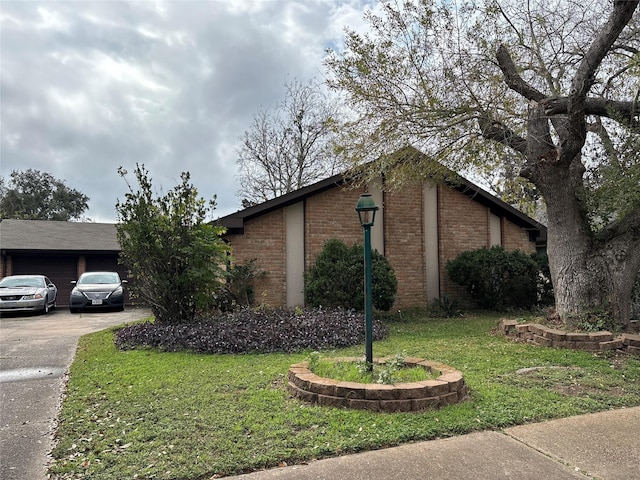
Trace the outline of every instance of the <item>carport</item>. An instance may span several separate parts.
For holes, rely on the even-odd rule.
[[[124,280],[128,278],[128,269],[117,262],[120,248],[117,238],[115,224],[30,220],[2,219],[0,223],[0,277],[21,274],[42,274],[48,276],[58,287],[58,306],[68,306],[71,287],[70,282],[77,279],[80,274],[86,271],[96,271],[100,270],[117,271]]]

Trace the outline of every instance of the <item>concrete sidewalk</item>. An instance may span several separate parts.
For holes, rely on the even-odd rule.
[[[505,479],[532,480],[551,479],[555,480],[595,478],[605,480],[640,480],[640,406],[508,428],[502,432],[492,431],[482,432],[439,440],[415,443],[398,447],[316,461],[303,465],[273,469],[229,478],[245,480],[442,480],[464,479],[485,480]]]

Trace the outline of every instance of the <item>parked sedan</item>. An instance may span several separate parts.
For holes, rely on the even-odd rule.
[[[121,280],[118,273],[114,272],[85,272],[80,276],[78,280],[71,283],[75,285],[70,295],[70,311],[73,313],[83,309],[113,309],[124,310],[124,297],[123,284],[127,284],[127,280]]]
[[[0,282],[0,312],[37,311],[35,312],[47,313],[56,306],[57,288],[49,278],[43,275],[15,275],[4,277]]]

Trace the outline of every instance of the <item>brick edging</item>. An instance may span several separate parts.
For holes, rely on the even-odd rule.
[[[326,406],[389,412],[414,412],[460,402],[467,397],[468,391],[462,373],[442,363],[412,357],[405,359],[405,364],[408,368],[421,367],[439,375],[435,380],[401,383],[393,385],[347,382],[319,377],[310,371],[308,361],[290,366],[288,377],[288,390],[292,396],[304,401]],[[357,357],[335,358],[334,361],[358,361]],[[380,365],[388,359],[382,358],[373,360]]]
[[[586,333],[576,333],[550,328],[536,323],[526,324],[519,324],[516,320],[500,319],[499,324],[500,331],[507,336],[536,345],[561,348],[565,348],[588,351],[601,351],[620,350],[633,355],[640,355],[640,335],[628,333],[624,333],[615,337],[611,332],[605,331]]]

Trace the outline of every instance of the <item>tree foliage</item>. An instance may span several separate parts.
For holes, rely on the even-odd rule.
[[[324,245],[313,266],[309,269],[305,279],[305,303],[313,307],[339,307],[361,311],[364,307],[364,254],[362,246],[356,244],[349,246],[337,239],[330,239]],[[372,270],[372,299],[373,305],[377,310],[386,311],[390,310],[394,303],[397,290],[397,280],[390,264],[386,258],[375,250],[372,250],[371,262]]]
[[[330,103],[318,85],[311,81],[305,84],[295,81],[286,84],[286,97],[275,109],[268,111],[264,110],[255,115],[249,130],[245,131],[242,145],[238,151],[238,160],[240,188],[238,195],[243,198],[243,206],[249,206],[293,191],[339,171],[335,156],[331,151],[331,142],[336,124],[336,107]]]
[[[181,174],[181,182],[164,195],[155,195],[150,177],[144,165],[136,165],[135,174],[138,185],[137,190],[127,182],[129,189],[124,201],[118,200],[116,207],[118,214],[117,234],[121,245],[121,261],[130,269],[133,280],[132,290],[150,306],[157,323],[174,324],[194,321],[199,310],[207,309],[213,300],[213,293],[224,277],[224,267],[229,250],[221,238],[225,228],[206,223],[207,217],[215,208],[215,200],[208,202],[198,197],[197,190],[190,182],[190,175],[187,171]],[[127,171],[121,167],[118,172],[126,180]]]
[[[558,313],[567,320],[588,310],[606,310],[623,324],[629,321],[631,289],[640,267],[640,187],[638,181],[640,116],[638,106],[640,46],[638,0],[593,1],[587,4],[574,0],[515,2],[492,0],[472,0],[452,3],[433,0],[382,0],[376,13],[368,13],[369,33],[347,32],[345,50],[330,53],[327,60],[332,87],[346,94],[355,119],[342,128],[341,151],[352,163],[364,182],[384,175],[387,189],[402,184],[406,178],[441,177],[443,164],[458,172],[500,179],[496,189],[508,194],[509,198],[543,198],[548,222],[548,253]],[[518,179],[507,186],[504,178]]]
[[[392,180],[441,173],[438,164],[398,157],[397,153],[410,143],[428,157],[459,171],[472,171],[486,178],[517,178],[526,162],[526,137],[532,96],[544,105],[546,116],[567,114],[568,98],[562,94],[572,89],[572,76],[590,44],[609,15],[611,2],[598,1],[588,4],[570,0],[538,1],[521,3],[475,0],[455,3],[426,0],[380,0],[380,14],[368,12],[369,33],[363,34],[347,30],[345,50],[330,52],[326,62],[330,75],[328,84],[345,95],[357,118],[342,127],[341,151],[355,167],[366,165],[367,179],[383,173],[393,175]],[[637,110],[633,110],[633,100],[638,93],[638,27],[635,23],[622,34],[599,71],[594,64],[594,77],[587,86],[593,90],[593,96],[586,101],[587,113],[603,117],[602,129],[620,124],[638,126]],[[590,138],[597,144],[595,124],[589,123]],[[596,161],[602,150],[594,150],[591,160]],[[629,101],[617,101],[626,95]]]
[[[6,218],[32,220],[55,220],[64,221],[80,219],[82,215],[88,208],[89,197],[78,191],[67,186],[63,180],[56,179],[51,174],[32,169],[24,170],[12,170],[8,182],[4,177],[0,177],[0,218]]]

